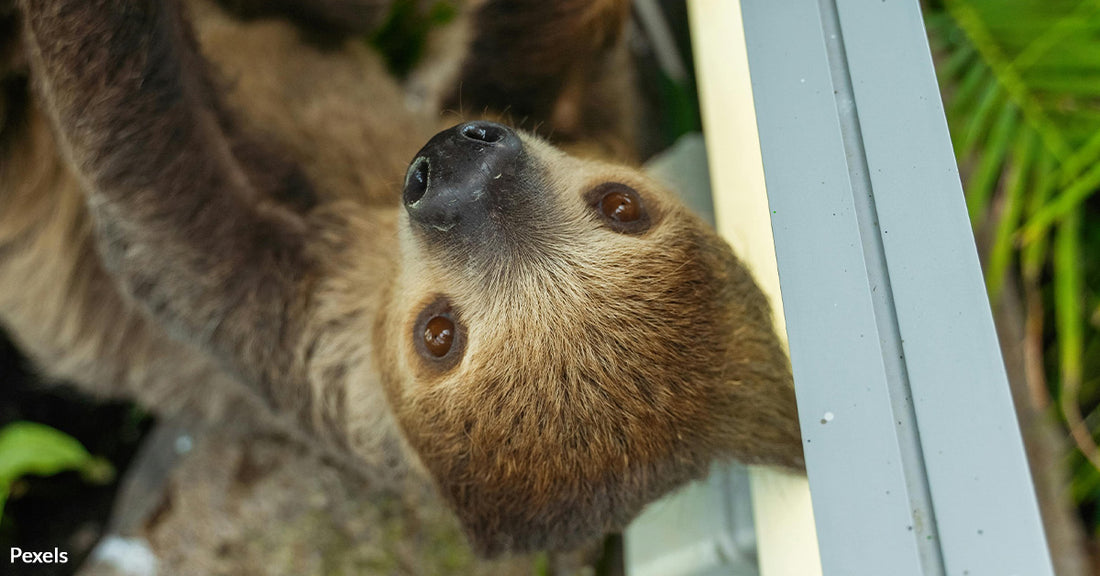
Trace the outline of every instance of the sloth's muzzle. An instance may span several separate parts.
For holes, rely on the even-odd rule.
[[[412,221],[421,226],[438,231],[461,233],[474,232],[488,222],[490,213],[509,202],[507,198],[516,185],[523,145],[518,135],[508,127],[492,122],[478,121],[461,124],[437,134],[420,150],[407,171],[403,195],[403,201]]]

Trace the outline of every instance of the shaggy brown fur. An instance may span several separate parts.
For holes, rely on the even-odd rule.
[[[480,553],[571,547],[626,524],[645,505],[725,457],[798,469],[803,465],[790,373],[763,296],[726,245],[667,192],[632,168],[566,155],[531,133],[520,133],[522,159],[508,169],[513,192],[476,236],[436,232],[414,223],[399,201],[406,167],[442,121],[410,108],[376,56],[354,39],[336,48],[314,49],[287,23],[263,20],[245,23],[201,1],[190,4],[187,17],[172,2],[111,0],[19,0],[17,16],[0,7],[0,17],[22,18],[21,40],[3,47],[4,119],[0,147],[0,319],[44,370],[106,394],[133,396],[160,410],[256,405],[380,479],[405,462],[430,474]],[[474,39],[449,102],[468,111],[513,118],[576,150],[620,151],[627,107],[607,103],[623,84],[611,77],[629,4],[624,1],[484,2],[473,19]],[[646,226],[622,230],[598,215],[599,191],[607,181],[628,185],[642,198]],[[449,312],[461,342],[447,364],[432,361],[416,343],[428,307]],[[316,25],[354,8],[365,23],[377,21],[372,1],[311,3],[307,16]]]

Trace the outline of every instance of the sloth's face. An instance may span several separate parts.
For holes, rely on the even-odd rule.
[[[385,339],[400,343],[391,366],[384,371],[387,391],[405,435],[458,514],[476,547],[483,552],[569,547],[624,525],[647,503],[685,481],[703,474],[712,460],[721,457],[758,458],[748,443],[784,443],[794,423],[758,425],[748,410],[762,410],[774,419],[793,419],[760,399],[790,385],[785,360],[777,344],[764,299],[726,245],[675,200],[636,170],[572,158],[541,141],[495,124],[480,122],[461,125],[436,136],[413,159],[406,178],[401,232],[402,270],[396,285],[399,307],[384,320]]]

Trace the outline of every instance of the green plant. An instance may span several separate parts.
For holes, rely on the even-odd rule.
[[[404,77],[412,70],[422,57],[427,44],[429,31],[450,22],[458,15],[458,7],[451,0],[438,0],[425,7],[423,2],[415,0],[395,0],[386,19],[378,30],[367,41],[383,55],[391,72],[399,77]]]
[[[1040,408],[1056,409],[1077,449],[1070,459],[1073,469],[1072,492],[1078,504],[1091,514],[1092,529],[1100,533],[1100,453],[1095,438],[1100,429],[1100,201],[1095,191],[1100,187],[1100,0],[945,0],[926,9],[926,22],[937,62],[956,154],[963,174],[969,212],[976,230],[987,235],[986,273],[991,299],[999,298],[1007,280],[1022,289],[1027,321],[1029,384],[1032,400]]]
[[[89,454],[77,440],[51,427],[37,423],[20,421],[11,423],[0,429],[0,518],[12,487],[17,480],[28,475],[49,476],[66,471],[77,471],[87,480],[94,483],[106,483],[114,478],[114,468],[109,462]]]

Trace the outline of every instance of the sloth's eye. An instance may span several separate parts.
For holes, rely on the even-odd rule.
[[[618,232],[629,233],[639,233],[645,231],[650,225],[649,217],[642,199],[636,190],[624,184],[609,182],[596,187],[588,193],[588,200],[590,205],[602,218],[610,228]]]
[[[453,321],[449,318],[445,316],[434,316],[427,323],[423,335],[424,343],[429,353],[438,358],[444,357],[451,349],[455,334],[455,326]]]
[[[420,311],[413,326],[413,334],[414,346],[418,354],[428,365],[437,370],[446,370],[456,365],[463,355],[465,344],[465,330],[459,318],[446,297],[439,296]]]
[[[600,202],[600,208],[603,215],[612,220],[620,222],[632,222],[638,220],[641,215],[640,200],[634,190],[624,189],[615,189],[605,194]]]

